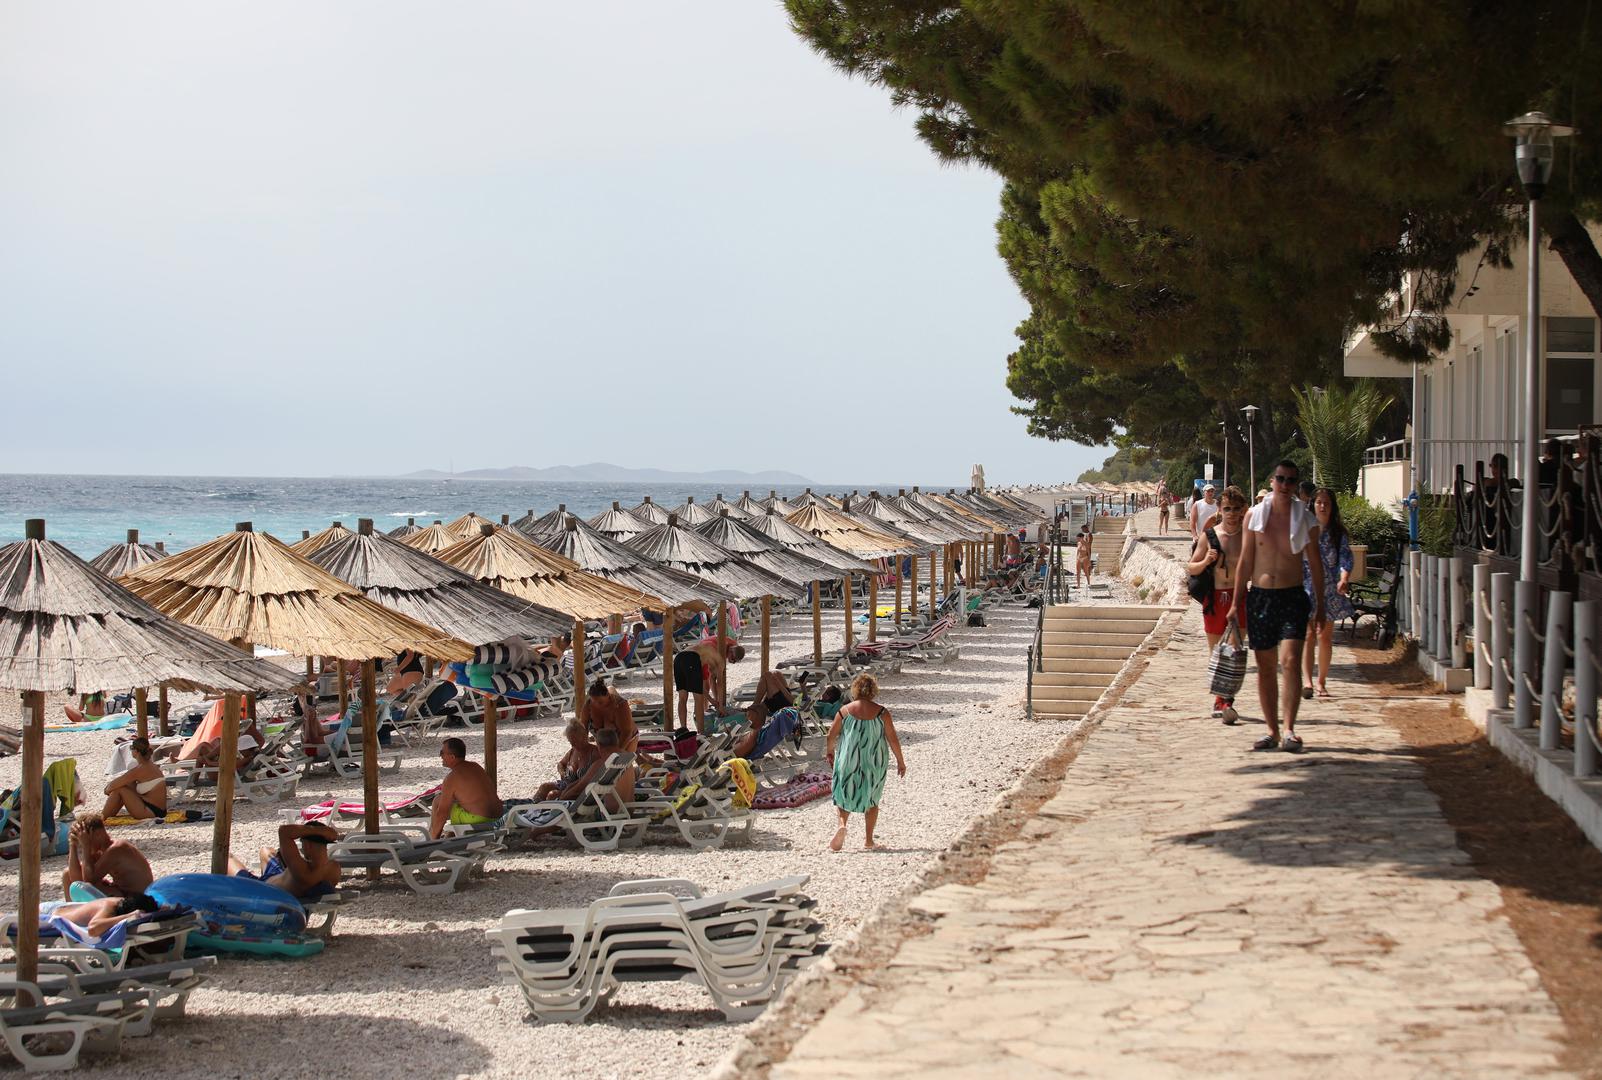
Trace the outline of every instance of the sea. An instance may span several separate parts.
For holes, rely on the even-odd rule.
[[[179,551],[233,530],[241,521],[290,543],[337,520],[353,530],[361,518],[372,518],[376,530],[387,532],[414,518],[420,525],[452,520],[471,511],[495,522],[505,513],[515,520],[531,509],[541,514],[562,504],[585,519],[619,502],[627,509],[638,505],[645,495],[671,509],[692,495],[699,502],[710,502],[720,490],[686,484],[604,484],[506,481],[474,479],[176,477],[0,474],[0,546],[23,538],[25,519],[45,518],[47,536],[87,559],[126,539],[128,529],[138,529],[141,543],[163,542],[169,552]],[[802,493],[804,486],[765,485],[751,494],[759,498],[774,490],[787,497]],[[721,493],[733,501],[743,493],[723,486]],[[851,485],[835,485],[824,490],[854,490]]]

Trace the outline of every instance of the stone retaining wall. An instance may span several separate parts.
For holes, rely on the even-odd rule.
[[[1185,537],[1166,539],[1158,537],[1132,535],[1126,539],[1119,577],[1138,592],[1143,589],[1147,590],[1140,602],[1151,604],[1184,605],[1192,602],[1186,590],[1185,560],[1189,557],[1190,545]]]

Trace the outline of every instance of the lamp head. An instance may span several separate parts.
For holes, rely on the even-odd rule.
[[[1552,173],[1555,139],[1575,135],[1576,128],[1553,123],[1544,112],[1533,111],[1508,121],[1503,127],[1503,133],[1516,138],[1515,161],[1520,182],[1529,198],[1533,200],[1541,198]]]
[[[1243,406],[1241,410],[1245,414],[1248,424],[1254,424],[1256,414],[1260,411],[1258,406],[1253,405]]]

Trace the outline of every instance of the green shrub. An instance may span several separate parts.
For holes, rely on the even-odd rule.
[[[1420,547],[1426,554],[1443,557],[1449,557],[1454,554],[1452,540],[1455,523],[1455,516],[1450,499],[1443,498],[1433,501],[1427,499],[1421,503],[1419,510],[1419,535]]]
[[[1389,555],[1398,541],[1401,525],[1384,509],[1357,494],[1338,494],[1337,499],[1343,522],[1353,544],[1365,544],[1372,555]]]

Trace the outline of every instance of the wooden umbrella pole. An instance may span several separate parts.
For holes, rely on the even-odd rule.
[[[135,688],[135,695],[136,733],[138,738],[149,739],[149,730],[147,712],[147,690],[143,687]]]
[[[498,707],[493,697],[486,696],[484,711],[484,768],[493,786],[496,782],[498,763]]]
[[[364,833],[375,836],[379,831],[378,734],[378,717],[376,703],[376,663],[372,658],[362,661],[360,673],[360,694],[363,756],[362,773],[364,800]],[[376,872],[369,872],[369,878],[376,878]]]
[[[909,591],[908,606],[911,613],[915,618],[918,606],[918,581],[917,576],[919,561],[916,555],[910,555],[907,560],[910,565],[909,578]]]
[[[161,685],[158,690],[158,730],[163,737],[171,734],[169,715],[168,689],[165,685]]]
[[[663,712],[663,730],[674,730],[675,726],[673,694],[674,690],[673,668],[673,624],[675,608],[667,607],[663,613],[663,631],[662,668],[664,703]]]
[[[770,671],[771,595],[764,595],[761,600],[761,674],[765,675]]]
[[[848,572],[843,579],[843,607],[845,616],[844,633],[844,639],[845,649],[849,652],[853,645],[854,615],[851,582],[851,576]]]
[[[898,632],[902,622],[902,585],[901,562],[902,556],[897,555],[895,565],[895,589],[894,612],[894,624]]]
[[[718,700],[726,706],[727,702],[727,647],[726,642],[728,631],[727,610],[726,601],[720,601],[717,609],[716,632],[717,647],[724,660],[717,666],[717,690]],[[696,718],[699,725],[701,718]]]
[[[868,641],[877,642],[877,633],[878,579],[879,575],[877,567],[869,580],[869,618]]]
[[[37,982],[38,944],[39,936],[38,917],[41,895],[40,879],[43,781],[43,743],[45,716],[44,693],[37,691],[29,691],[22,694],[22,779],[21,784],[18,916],[16,931],[17,976],[21,981]]]
[[[231,832],[238,751],[239,731],[242,706],[240,694],[231,692],[225,695],[222,729],[218,760],[218,771],[211,870],[215,874],[227,874],[231,845]]]
[[[936,615],[938,600],[938,580],[936,570],[936,550],[931,550],[929,554],[929,614],[932,622]]]
[[[582,722],[587,696],[585,662],[585,625],[582,619],[575,618],[573,629],[572,644],[574,663],[574,717]]]
[[[812,584],[812,604],[814,659],[814,664],[821,664],[823,655],[822,644],[821,611],[821,581],[815,580]]]

